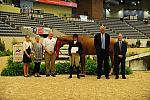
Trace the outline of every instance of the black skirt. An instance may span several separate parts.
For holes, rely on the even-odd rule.
[[[31,63],[32,62],[31,57],[29,58],[24,51],[23,58],[23,63]],[[31,50],[29,45],[28,49],[26,49],[27,54],[30,55],[31,54]]]

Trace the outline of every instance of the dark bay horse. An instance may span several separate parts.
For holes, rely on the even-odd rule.
[[[86,72],[85,71],[85,56],[88,55],[96,55],[96,53],[94,45],[94,38],[91,38],[87,36],[82,35],[84,36],[79,36],[78,39],[81,43],[83,47],[83,52],[81,56],[81,76],[85,76]],[[61,47],[65,44],[67,44],[74,39],[73,38],[72,36],[63,36],[61,37],[57,37],[56,46],[56,58],[57,60],[59,56],[59,52],[60,48]],[[114,64],[114,46],[115,40],[111,38],[110,43],[110,50],[109,50],[111,61],[113,67]]]

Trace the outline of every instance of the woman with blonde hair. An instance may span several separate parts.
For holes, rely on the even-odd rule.
[[[29,77],[28,71],[29,69],[29,65],[32,61],[31,58],[32,54],[31,53],[32,49],[31,51],[32,47],[32,44],[30,38],[30,36],[28,35],[25,36],[26,41],[23,42],[23,53],[24,51],[23,56],[24,70],[24,77]]]

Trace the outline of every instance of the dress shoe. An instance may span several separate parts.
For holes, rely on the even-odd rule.
[[[71,79],[72,77],[73,76],[69,76],[68,79]]]
[[[122,79],[126,79],[125,75],[124,77],[123,75]]]
[[[51,74],[46,74],[46,77],[49,77],[50,75]]]
[[[115,78],[116,79],[118,79],[119,78],[118,74]]]
[[[110,79],[109,76],[106,76],[106,79]]]
[[[102,76],[97,76],[97,79],[100,79],[101,77]]]
[[[24,75],[24,77],[29,77],[26,75]]]
[[[54,74],[50,75],[53,77],[56,77],[56,75]]]
[[[77,75],[77,78],[80,79],[80,77],[81,76]]]
[[[27,76],[27,77],[31,77],[28,73]]]

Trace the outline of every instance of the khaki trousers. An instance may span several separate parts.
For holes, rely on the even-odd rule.
[[[49,55],[46,51],[45,54],[45,63],[46,71],[46,75],[48,75],[49,73],[49,76],[51,71],[51,74],[55,74],[56,69],[55,66],[55,60],[56,56],[55,58],[55,52],[53,55]]]
[[[76,53],[72,53],[72,56],[70,56],[71,66],[76,66],[76,67],[80,66],[80,55]]]

